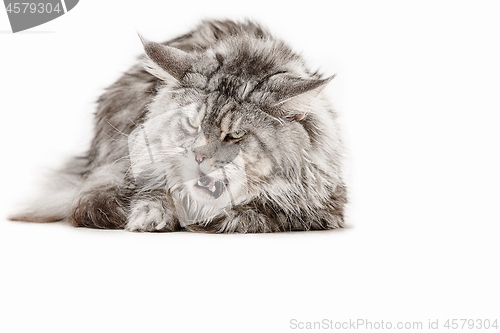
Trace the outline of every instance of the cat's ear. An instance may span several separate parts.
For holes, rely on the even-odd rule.
[[[304,119],[308,113],[312,111],[313,106],[319,94],[335,76],[334,75],[326,79],[297,79],[291,80],[282,86],[277,97],[278,101],[274,106],[274,108],[280,110],[281,115],[291,119],[300,120]]]
[[[176,48],[160,44],[150,41],[139,35],[140,38],[147,56],[144,60],[144,69],[153,75],[165,81],[169,82],[174,81],[179,82],[186,72],[190,69],[191,65],[194,60],[193,56],[189,53]]]

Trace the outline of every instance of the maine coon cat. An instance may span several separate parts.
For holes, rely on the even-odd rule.
[[[323,89],[331,80],[307,69],[301,57],[258,25],[252,22],[206,21],[187,34],[162,44],[142,39],[145,54],[140,61],[108,88],[98,101],[95,123],[96,130],[90,149],[85,156],[75,158],[51,180],[47,193],[24,212],[10,218],[16,220],[43,222],[69,220],[74,226],[97,228],[122,228],[132,231],[171,231],[184,230],[214,232],[267,232],[342,228],[346,192],[341,173],[342,145],[335,113],[324,95]]]

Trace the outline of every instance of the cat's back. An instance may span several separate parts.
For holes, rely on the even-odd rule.
[[[168,45],[187,51],[204,51],[220,41],[226,40],[232,38],[271,38],[270,34],[263,28],[254,22],[248,21],[240,23],[239,22],[210,20],[211,21],[204,21],[195,29],[184,35],[164,43],[162,43]]]

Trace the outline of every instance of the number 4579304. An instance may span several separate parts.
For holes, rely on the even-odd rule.
[[[481,319],[447,319],[444,325],[445,328],[454,330],[457,329],[498,329],[497,320]]]
[[[54,6],[50,3],[9,3],[6,9],[8,13],[17,13],[15,14],[22,13],[50,13],[54,12],[59,13],[61,12],[60,4],[58,3]]]

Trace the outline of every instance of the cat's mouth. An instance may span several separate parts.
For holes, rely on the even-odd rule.
[[[200,177],[196,183],[195,186],[196,187],[203,190],[215,199],[219,198],[222,194],[223,193],[225,188],[225,184],[222,182],[214,178],[204,174],[201,174]]]

